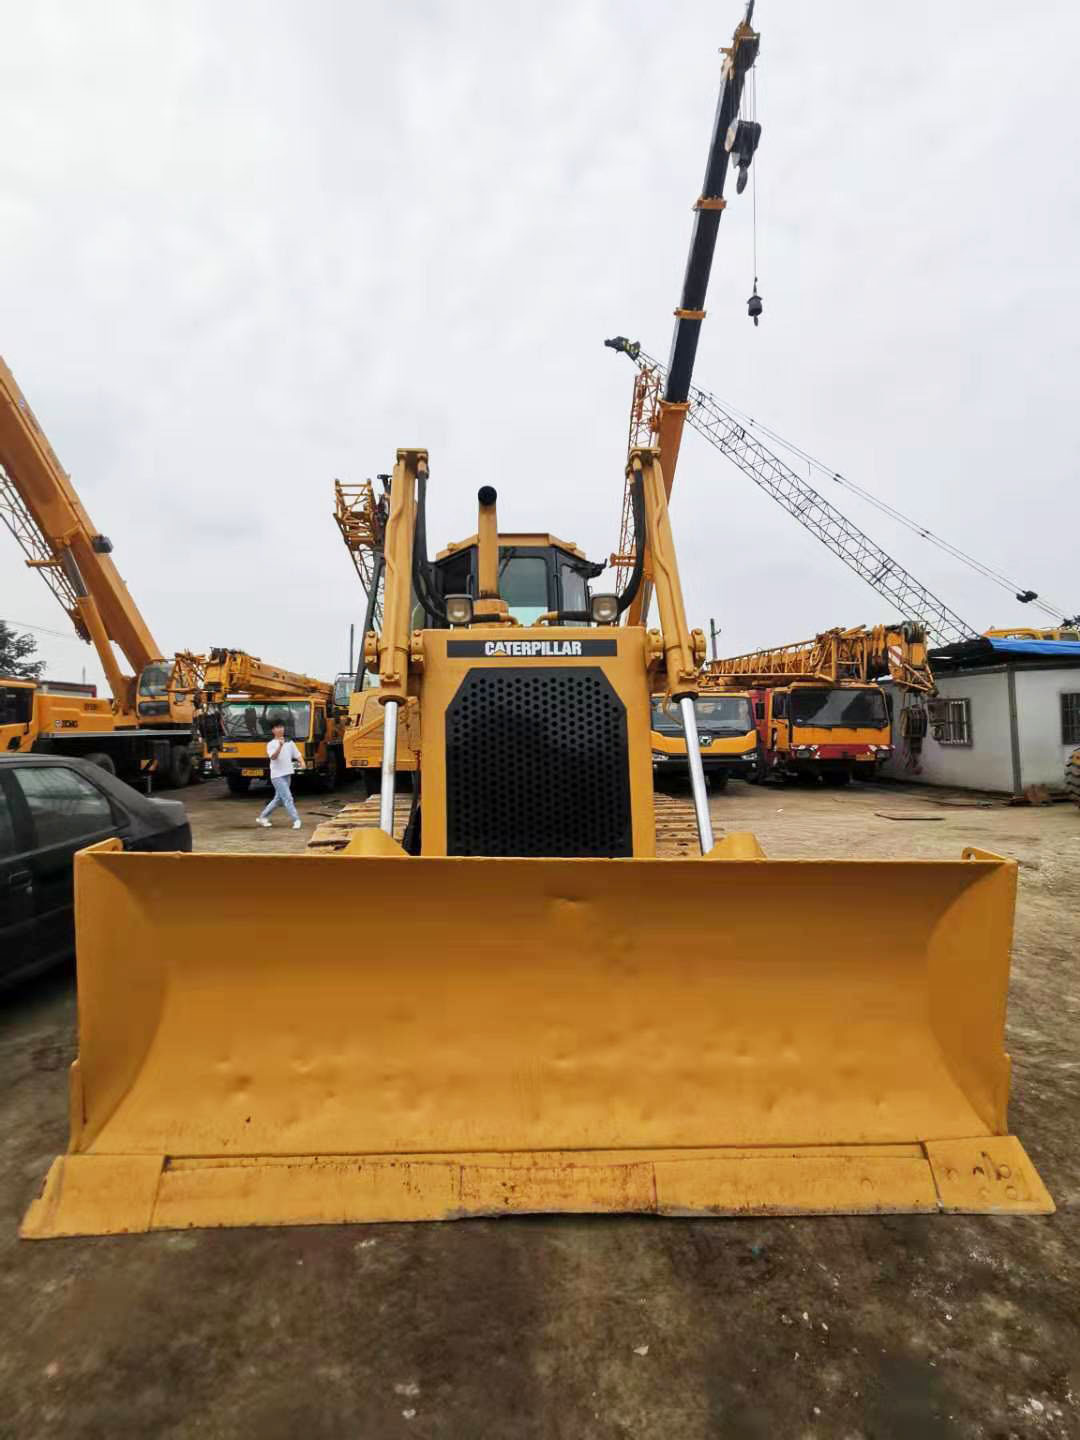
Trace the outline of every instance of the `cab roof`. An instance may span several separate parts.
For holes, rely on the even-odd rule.
[[[500,548],[509,547],[532,548],[557,548],[583,560],[587,559],[583,552],[572,542],[565,541],[548,533],[509,533],[499,532],[498,539]],[[478,546],[478,535],[474,534],[462,541],[452,542],[444,549],[437,553],[436,559],[440,560],[467,548]]]

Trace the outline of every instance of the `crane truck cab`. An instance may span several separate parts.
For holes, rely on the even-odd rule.
[[[694,702],[700,751],[706,776],[714,788],[723,788],[730,778],[754,779],[758,766],[758,732],[754,720],[751,698],[747,691],[703,693]],[[687,774],[688,766],[682,719],[664,696],[654,696],[651,702],[651,737],[654,777],[666,774]]]
[[[267,747],[275,723],[284,722],[286,738],[294,741],[304,757],[308,772],[322,789],[331,790],[337,786],[345,769],[342,748],[344,732],[344,715],[327,686],[327,694],[283,696],[272,699],[241,695],[229,695],[219,706],[221,742],[218,752],[218,766],[232,794],[245,794],[253,783],[269,783],[269,763]]]
[[[31,752],[82,758],[133,784],[152,775],[161,785],[181,787],[189,783],[201,746],[189,726],[139,723],[130,711],[120,711],[113,700],[96,696],[92,687],[0,677],[0,752]]]
[[[883,691],[878,685],[795,683],[752,692],[763,744],[766,773],[780,777],[820,777],[826,784],[843,785],[853,778],[872,779],[891,753],[891,723]]]

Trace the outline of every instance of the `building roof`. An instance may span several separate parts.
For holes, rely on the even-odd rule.
[[[1080,643],[1073,641],[1054,641],[981,636],[930,650],[930,660],[935,669],[980,669],[992,664],[1008,663],[1018,668],[1047,668],[1049,663],[1055,661],[1064,668],[1080,667]]]

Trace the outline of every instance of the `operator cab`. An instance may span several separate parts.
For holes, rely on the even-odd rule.
[[[589,561],[576,546],[548,534],[499,534],[498,591],[511,616],[524,626],[533,625],[543,615],[558,611],[580,615],[589,611],[589,582],[601,574],[606,567]],[[432,567],[437,596],[466,595],[477,599],[478,536],[474,535],[439,552]],[[441,628],[445,622],[425,613],[418,603],[413,616],[414,628]],[[560,622],[566,624],[582,624],[580,619]]]

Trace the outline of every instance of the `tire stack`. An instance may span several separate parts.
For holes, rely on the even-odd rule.
[[[1071,755],[1066,765],[1065,776],[1065,784],[1069,798],[1080,807],[1080,750],[1076,750]]]

